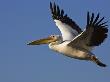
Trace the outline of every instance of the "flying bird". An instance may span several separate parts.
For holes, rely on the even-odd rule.
[[[76,24],[76,22],[71,19],[68,15],[64,13],[64,10],[59,8],[59,6],[54,3],[51,3],[50,1],[50,8],[52,16],[53,19],[56,25],[60,31],[61,33],[61,35],[52,35],[46,38],[38,40],[33,41],[27,44],[30,45],[36,45],[45,44],[49,44],[49,48],[66,56],[77,59],[82,60],[87,60],[91,61],[95,63],[99,66],[104,67],[106,67],[106,64],[103,63],[91,52],[94,48],[95,47],[100,45],[107,37],[108,28],[107,30],[108,25],[106,23],[108,22],[103,22],[104,18],[105,17],[100,18],[100,14],[98,13],[95,17],[94,13],[91,13],[91,16],[89,12],[87,12],[87,25],[86,25],[84,30],[82,31],[80,27]]]

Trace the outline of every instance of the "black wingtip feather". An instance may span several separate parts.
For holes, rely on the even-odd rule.
[[[107,22],[104,22],[100,24],[98,25],[100,26],[104,26],[102,27],[107,26],[109,25],[104,25],[109,21],[105,21]]]
[[[103,17],[94,25],[97,25],[101,23],[104,19],[104,17]]]
[[[50,8],[52,12],[52,3],[50,1]]]
[[[61,16],[62,18],[64,14],[64,10],[61,10]]]
[[[54,1],[54,12],[56,12],[56,5]]]
[[[98,21],[100,13],[98,13],[93,23],[94,24]]]
[[[107,38],[108,27],[107,29],[107,26],[109,26],[105,24],[108,22],[103,22],[104,18],[103,16],[100,20],[99,17],[99,12],[96,17],[95,19],[94,14],[93,12],[91,18],[90,16],[87,12],[87,18],[88,16],[87,21],[91,21],[89,22],[87,22],[87,28],[91,29],[90,28],[93,30],[91,36],[90,35],[91,38],[89,44],[89,46],[97,46],[101,44],[105,39],[106,38]],[[90,32],[91,32],[91,31],[90,30]]]
[[[90,20],[90,25],[92,25],[94,18],[94,14],[93,12]]]
[[[58,5],[57,8],[57,15],[60,15],[60,10]]]
[[[87,12],[87,27],[89,25],[90,19],[89,12]]]

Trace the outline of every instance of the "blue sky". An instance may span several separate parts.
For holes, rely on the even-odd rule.
[[[106,82],[110,81],[110,39],[109,35],[108,37],[102,45],[98,47],[94,50],[93,51],[97,56],[101,60],[109,66],[105,68],[97,67],[94,63],[83,61],[81,61],[74,59],[66,57],[58,53],[54,52],[50,50],[49,49],[47,45],[37,46],[28,46],[26,45],[29,41],[45,37],[52,34],[60,34],[59,30],[56,27],[51,17],[50,11],[49,8],[49,2],[51,1],[55,1],[60,7],[64,9],[67,14],[83,29],[85,27],[86,23],[86,17],[87,11],[93,12],[97,14],[99,11],[101,15],[101,16],[105,16],[105,19],[109,21],[108,25],[110,26],[110,8],[109,10],[110,4],[110,0],[0,0],[0,82]],[[110,35],[110,32],[107,34]]]

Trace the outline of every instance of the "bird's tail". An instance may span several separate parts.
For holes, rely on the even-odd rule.
[[[92,55],[91,57],[91,61],[95,62],[96,64],[102,67],[106,67],[107,65],[102,63],[98,58]]]

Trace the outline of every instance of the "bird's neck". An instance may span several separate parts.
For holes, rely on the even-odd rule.
[[[49,45],[51,46],[58,45],[62,43],[62,41],[54,41],[56,42],[51,42]]]
[[[49,48],[55,51],[58,51],[58,49],[57,49],[59,44],[63,43],[61,42],[63,41],[55,41],[57,42],[53,42],[49,44]]]

